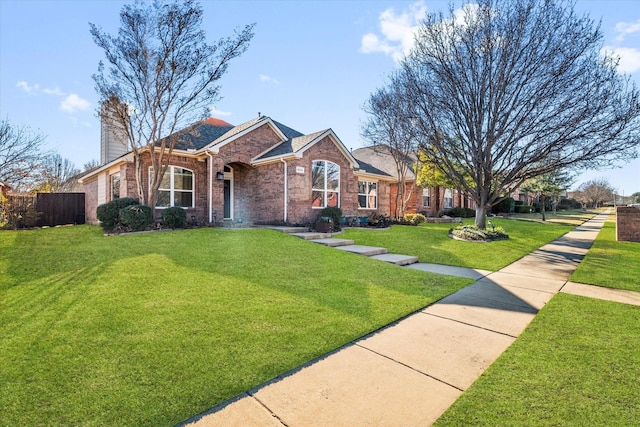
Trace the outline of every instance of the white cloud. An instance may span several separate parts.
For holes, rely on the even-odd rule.
[[[72,93],[61,101],[60,108],[64,111],[71,113],[78,111],[82,111],[90,109],[91,104],[86,100],[81,98],[76,94]]]
[[[603,50],[607,53],[613,54],[615,56],[620,58],[619,66],[618,67],[618,71],[631,74],[640,71],[640,49],[634,48],[614,47],[606,46]]]
[[[48,88],[45,88],[41,91],[44,93],[48,95],[65,96],[66,94],[62,91],[56,85],[56,87],[52,89]]]
[[[373,33],[365,34],[362,38],[360,51],[363,53],[374,53],[381,52],[392,57],[395,61],[400,59],[409,52],[414,42],[414,35],[426,13],[426,8],[423,0],[410,5],[409,10],[404,10],[398,15],[392,7],[384,11],[379,15],[380,36]]]
[[[23,89],[26,93],[30,94],[34,91],[37,91],[39,88],[39,84],[37,84],[37,83],[32,86],[31,86],[25,81],[19,81],[16,85],[16,87]]]
[[[615,29],[618,34],[616,38],[617,41],[623,41],[626,36],[635,33],[640,32],[640,18],[635,22],[620,22],[616,24]]]
[[[231,116],[232,114],[233,113],[219,110],[215,107],[211,107],[209,110],[211,116],[224,117]]]
[[[279,85],[279,81],[276,79],[270,76],[262,74],[261,73],[259,77],[261,82],[274,85]]]

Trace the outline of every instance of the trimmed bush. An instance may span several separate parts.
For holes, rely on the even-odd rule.
[[[171,208],[164,209],[161,214],[163,225],[172,229],[181,228],[186,228],[187,218],[186,211],[179,207],[169,207]]]
[[[122,208],[134,205],[139,205],[138,199],[128,198],[119,198],[98,206],[96,210],[97,218],[100,222],[101,227],[106,231],[112,231],[119,223],[119,213]]]
[[[530,213],[533,208],[531,206],[527,205],[516,205],[515,208],[515,213]]]
[[[424,215],[420,214],[416,213],[418,214],[405,214],[403,218],[404,222],[410,225],[412,225],[416,226],[426,221],[426,217]]]
[[[475,226],[467,225],[462,226],[458,226],[449,230],[449,233],[456,238],[468,241],[485,242],[510,239],[509,237],[502,227],[497,227],[491,230],[487,229],[480,229]]]
[[[447,214],[450,216],[454,217],[471,218],[475,217],[475,210],[470,208],[455,207],[450,210]]]
[[[325,207],[318,213],[318,218],[325,217],[331,217],[333,221],[333,226],[336,231],[340,230],[340,227],[342,215],[342,210],[337,207]]]
[[[514,213],[515,201],[513,198],[509,197],[492,206],[491,212],[494,214],[503,213]]]
[[[145,229],[153,223],[153,211],[149,206],[143,205],[131,205],[121,209],[119,213],[119,220],[121,225],[132,231],[141,231]]]

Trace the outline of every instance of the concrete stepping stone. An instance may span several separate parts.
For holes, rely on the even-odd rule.
[[[407,266],[411,264],[417,263],[419,257],[397,254],[391,254],[387,253],[387,254],[374,255],[370,257],[370,258],[390,263],[401,266]]]
[[[290,235],[307,240],[315,240],[320,239],[331,238],[333,234],[329,233],[310,232],[306,231],[308,232],[301,232],[289,233]]]
[[[314,239],[310,240],[311,242],[320,244],[331,247],[344,246],[351,245],[355,244],[353,240],[334,238],[322,238],[320,239]]]
[[[340,250],[341,250],[358,254],[360,255],[369,256],[384,254],[388,252],[386,248],[369,246],[357,245],[347,245],[345,246],[338,246],[334,248]]]

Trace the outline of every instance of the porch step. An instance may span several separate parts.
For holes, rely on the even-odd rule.
[[[322,238],[320,239],[313,239],[309,241],[320,244],[331,247],[336,247],[340,246],[353,245],[355,241],[351,240],[335,238]]]
[[[394,264],[400,266],[406,266],[412,264],[418,263],[418,257],[398,254],[393,254],[385,253],[387,254],[374,255],[370,258],[374,259]]]
[[[387,248],[358,245],[346,245],[344,246],[338,246],[334,248],[340,250],[341,250],[358,254],[366,256],[372,256],[374,255],[387,254]]]

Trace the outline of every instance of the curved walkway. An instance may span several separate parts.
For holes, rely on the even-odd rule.
[[[504,268],[494,273],[425,264],[414,264],[408,267],[478,279],[475,283],[403,319],[239,396],[187,421],[185,426],[425,426],[434,422],[522,332],[540,309],[559,291],[640,304],[640,294],[571,283],[567,280],[591,246],[608,215],[604,212],[563,236]]]

